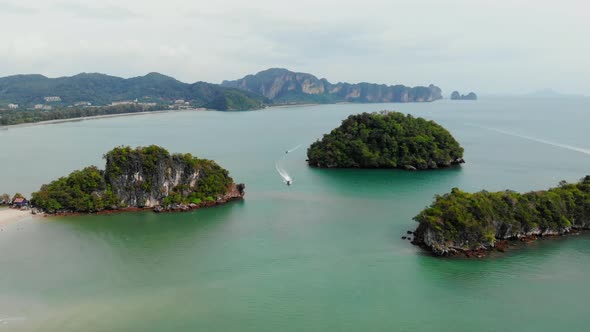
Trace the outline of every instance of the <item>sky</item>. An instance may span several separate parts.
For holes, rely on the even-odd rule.
[[[287,1],[275,0],[168,0],[164,1],[146,0],[0,0],[0,76],[37,73],[51,77],[68,76],[83,72],[99,72],[122,77],[140,76],[152,72],[159,72],[186,82],[204,81],[218,83],[226,79],[235,79],[272,67],[280,67],[310,73],[333,82],[362,82],[415,85],[437,84],[446,93],[455,90],[492,94],[525,93],[549,88],[560,92],[590,95],[590,3],[580,0],[547,1],[543,0],[364,0],[360,1],[306,0]]]

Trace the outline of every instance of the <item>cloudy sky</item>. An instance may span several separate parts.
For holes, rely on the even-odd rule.
[[[40,73],[51,77],[71,75],[81,72],[100,72],[123,77],[139,76],[154,71],[173,76],[185,82],[206,81],[217,83],[224,79],[233,79],[271,67],[283,67],[338,81],[417,85],[438,84],[446,92],[453,89],[477,91],[483,93],[522,93],[547,88],[564,92],[590,95],[590,5],[581,0],[548,1],[544,0],[364,0],[360,1],[306,0],[287,1],[273,0],[168,0],[164,1],[146,0],[0,0],[0,76],[24,73]]]

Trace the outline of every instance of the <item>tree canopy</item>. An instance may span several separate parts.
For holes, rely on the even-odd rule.
[[[197,204],[208,201],[213,201],[221,195],[225,194],[233,183],[233,179],[229,176],[229,172],[211,160],[197,158],[189,154],[171,154],[165,149],[155,145],[133,148],[126,146],[115,148],[104,155],[107,163],[105,172],[94,166],[87,167],[80,171],[74,171],[69,175],[42,186],[39,191],[32,194],[32,201],[35,206],[49,212],[63,211],[90,212],[126,207],[130,197],[155,197],[163,207],[173,204]],[[166,188],[173,182],[178,184],[171,188]],[[143,202],[136,202],[138,207],[142,206]],[[185,174],[178,179],[179,174]]]
[[[460,162],[463,155],[463,149],[446,129],[434,122],[396,112],[383,111],[379,113],[364,113],[350,116],[342,122],[342,125],[311,145],[307,151],[308,161],[311,166],[324,167],[353,168],[410,168],[423,169],[443,167]]]
[[[455,188],[451,192],[441,196],[436,196],[433,203],[413,219],[420,223],[417,233],[422,233],[426,230],[433,232],[441,245],[451,244],[455,246],[467,245],[471,248],[482,246],[493,246],[496,239],[517,234],[559,232],[572,228],[581,228],[590,226],[590,175],[586,177],[576,184],[561,182],[560,186],[544,191],[536,191],[523,194],[512,191],[467,193]]]

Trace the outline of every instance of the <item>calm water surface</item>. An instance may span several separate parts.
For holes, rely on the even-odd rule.
[[[523,191],[551,187],[561,180],[575,181],[590,172],[590,99],[484,99],[477,102],[442,101],[430,104],[353,104],[276,108],[252,112],[184,112],[115,118],[0,130],[3,147],[0,156],[0,191],[29,193],[53,179],[90,164],[105,165],[101,156],[114,146],[159,144],[174,152],[187,152],[217,161],[230,170],[236,180],[247,184],[246,201],[189,213],[156,215],[151,213],[32,219],[0,227],[0,331],[470,331],[587,331],[590,264],[590,236],[537,242],[530,247],[488,260],[446,260],[431,257],[399,238],[416,225],[411,218],[432,201],[432,196],[458,186],[468,191],[513,189]],[[464,146],[467,163],[460,168],[425,172],[338,170],[309,169],[305,163],[305,147],[339,124],[348,114],[393,109],[433,119],[448,128]],[[294,180],[294,186],[284,186],[275,170],[275,162],[284,156],[284,151],[299,144],[304,146],[281,161]]]

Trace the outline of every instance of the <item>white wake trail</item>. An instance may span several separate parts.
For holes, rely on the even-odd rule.
[[[582,153],[590,156],[590,150],[578,147],[551,141],[530,136],[514,133],[500,129],[490,127],[486,127],[470,124],[468,125],[491,131],[494,131],[506,135],[520,138],[528,140],[561,148]]]
[[[292,178],[285,169],[281,166],[280,162],[284,159],[285,159],[288,154],[293,152],[300,148],[302,146],[300,145],[296,145],[298,146],[292,148],[288,150],[286,150],[285,154],[275,163],[275,167],[277,171],[282,178],[284,183],[288,185],[290,185],[294,182]]]
[[[279,162],[278,161],[275,165],[277,171],[282,178],[284,182],[289,184],[293,182],[293,181],[290,175],[283,169],[281,167],[279,164]]]
[[[301,147],[303,145],[297,145],[297,146],[291,149],[286,151],[287,155],[289,153],[291,153],[295,151]]]

